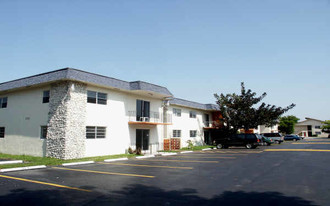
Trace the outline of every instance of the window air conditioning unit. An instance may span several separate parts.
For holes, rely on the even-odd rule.
[[[149,122],[149,117],[143,117],[142,120],[144,122]]]

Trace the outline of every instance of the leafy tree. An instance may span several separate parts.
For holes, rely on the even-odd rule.
[[[324,125],[322,127],[322,131],[328,133],[330,133],[330,120],[327,120],[323,122]]]
[[[294,131],[294,127],[295,125],[299,120],[300,119],[295,116],[291,115],[289,116],[280,117],[279,122],[279,130],[284,133],[288,134],[292,134]]]
[[[224,125],[223,131],[227,131],[230,133],[236,133],[238,129],[243,129],[247,130],[251,128],[255,128],[259,125],[263,125],[270,126],[275,125],[278,121],[279,117],[284,113],[293,108],[296,104],[292,104],[286,108],[278,107],[264,103],[262,103],[257,107],[261,100],[268,94],[264,93],[261,96],[257,97],[255,92],[252,92],[250,89],[246,90],[243,81],[241,84],[241,94],[238,95],[234,93],[225,95],[221,93],[220,95],[214,94],[217,101],[216,102],[219,106],[222,116],[221,120]]]

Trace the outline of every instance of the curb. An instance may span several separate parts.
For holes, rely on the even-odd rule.
[[[0,165],[9,164],[23,163],[23,161],[21,160],[14,160],[10,161],[2,161],[1,160]]]
[[[194,151],[184,151],[180,152],[181,154],[188,153],[192,153]]]
[[[146,156],[140,156],[136,157],[136,159],[140,159],[149,158],[155,157],[155,155],[150,155]]]
[[[112,162],[117,161],[128,160],[128,158],[119,158],[115,159],[107,159],[103,161],[105,162]]]
[[[165,154],[161,154],[161,156],[170,156],[177,155],[177,153],[163,153]]]
[[[204,148],[206,149],[202,149],[202,151],[213,150],[210,148]]]
[[[6,172],[19,171],[28,170],[37,169],[46,168],[46,166],[44,165],[40,165],[36,166],[32,166],[24,167],[12,168],[4,169],[0,169],[0,172]]]
[[[67,163],[63,163],[62,166],[69,166],[76,165],[89,164],[96,163],[93,161],[87,161],[83,162],[79,162]]]

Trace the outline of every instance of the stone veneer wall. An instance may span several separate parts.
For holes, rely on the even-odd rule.
[[[46,156],[63,159],[71,159],[84,157],[85,149],[85,136],[86,114],[86,101],[87,97],[86,84],[68,81],[63,81],[51,85],[50,95],[48,124],[47,137]]]

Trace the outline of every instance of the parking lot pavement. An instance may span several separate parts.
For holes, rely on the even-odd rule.
[[[145,159],[134,159],[109,163],[101,162],[93,164],[64,167],[50,167],[46,169],[6,173],[0,177],[0,199],[1,205],[21,204],[34,205],[69,205],[156,205],[247,205],[251,202],[255,205],[304,205],[325,205],[330,204],[330,198],[328,194],[330,190],[330,182],[326,175],[330,173],[327,163],[330,159],[330,153],[298,151],[292,152],[285,151],[271,152],[266,149],[317,149],[330,150],[330,145],[302,144],[293,144],[293,142],[287,142],[281,145],[260,147],[255,150],[248,150],[244,148],[234,148],[219,150],[212,150]]]

